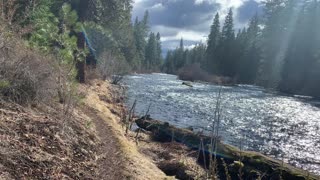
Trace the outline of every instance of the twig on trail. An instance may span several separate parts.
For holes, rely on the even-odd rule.
[[[138,128],[137,131],[135,138],[135,141],[138,146],[138,142],[139,134],[141,130],[141,128]]]
[[[145,121],[149,113],[152,103],[150,103],[144,117],[144,119]],[[139,134],[141,130],[141,128],[138,128],[135,138],[136,143],[138,143]]]
[[[217,159],[217,149],[219,141],[219,133],[221,120],[222,112],[222,103],[221,86],[218,91],[216,105],[214,113],[214,120],[212,121],[211,130],[209,151],[210,155],[209,160],[209,174],[208,172],[209,177],[207,178],[212,179],[218,179],[217,170],[218,172],[217,167],[218,164]],[[213,155],[215,157],[212,157],[212,153]]]
[[[224,168],[226,177],[226,180],[231,180],[231,176],[228,169],[228,166],[223,158],[221,158],[222,164]]]
[[[283,176],[282,178],[283,174],[284,162],[284,158],[282,155],[281,167],[279,177],[280,180],[283,180]]]
[[[144,119],[145,121],[147,116],[148,116],[152,103],[150,103],[144,117]]]
[[[172,132],[171,137],[172,137],[171,142],[174,142],[174,138],[175,134],[174,136],[174,130],[172,128]]]
[[[135,100],[129,112],[128,117],[126,120],[125,125],[126,123],[126,133],[127,135],[130,128],[131,130],[132,124],[132,123],[134,115],[134,111],[137,101],[138,100]]]
[[[240,141],[239,157],[239,173],[238,174],[239,180],[243,180],[243,174],[244,176],[243,171],[243,166],[244,166],[242,162],[243,161],[242,148],[243,148],[242,145],[242,138]]]
[[[205,148],[203,140],[203,138],[201,138],[200,141],[199,150],[199,154],[198,158],[200,158],[201,152],[202,150],[202,154],[204,163],[204,168],[206,172],[207,170],[206,163]]]

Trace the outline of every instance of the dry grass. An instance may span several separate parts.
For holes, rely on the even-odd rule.
[[[1,26],[0,29],[0,179],[95,179],[97,143],[99,143],[93,126],[89,128],[88,123],[92,120],[77,109],[73,109],[71,93],[67,94],[69,99],[62,104],[57,103],[58,92],[64,90],[71,92],[68,84],[72,84],[63,76],[67,71],[63,71],[63,67],[59,67],[53,62],[56,62],[48,57],[39,55],[34,50],[28,49],[21,40],[14,38],[15,34],[7,30],[5,26]]]
[[[48,57],[44,57],[27,48],[22,41],[15,38],[13,33],[5,29],[5,26],[2,26],[2,30],[0,27],[0,98],[8,100],[22,104],[26,104],[36,102],[47,102],[52,99],[56,95],[57,83],[56,79],[57,75],[57,71],[54,67],[54,61]]]
[[[0,177],[6,176],[14,179],[94,179],[95,172],[96,146],[97,139],[93,130],[86,127],[87,117],[80,112],[75,112],[74,117],[67,120],[56,115],[60,113],[52,111],[52,114],[46,113],[41,113],[34,109],[25,108],[19,105],[13,103],[9,103],[1,101],[0,104],[0,166],[1,170]]]
[[[111,85],[110,83],[99,81],[93,81],[90,87],[82,87],[84,91],[88,92],[88,96],[87,96],[85,101],[85,105],[94,109],[99,117],[107,124],[108,130],[111,136],[115,137],[115,142],[107,142],[108,145],[117,145],[118,149],[117,153],[120,158],[121,163],[118,168],[121,167],[122,172],[117,176],[120,178],[148,180],[149,179],[168,179],[168,177],[153,163],[151,159],[146,157],[139,152],[135,142],[132,140],[131,142],[125,135],[125,129],[121,125],[121,120],[120,116],[122,111],[124,107],[122,103],[121,95],[116,95],[119,87]]]
[[[0,179],[140,179],[170,179],[151,160],[140,153],[135,143],[131,141],[125,136],[125,132],[120,123],[120,117],[119,115],[124,107],[120,95],[114,95],[118,88],[113,88],[109,83],[100,81],[95,81],[88,85],[81,85],[79,88],[79,94],[85,94],[86,96],[83,100],[82,107],[73,109],[71,114],[67,120],[64,115],[60,115],[57,109],[63,109],[63,105],[57,104],[57,108],[46,107],[41,109],[32,109],[21,106],[17,104],[1,101],[0,106],[0,175]]]
[[[191,150],[183,144],[174,142],[164,143],[154,141],[151,134],[147,132],[144,132],[139,134],[139,143],[138,147],[140,152],[153,160],[156,165],[169,176],[172,176],[179,179],[205,179],[205,172],[203,168],[197,162],[197,155],[198,155],[197,151]],[[134,133],[132,133],[131,136],[132,139],[135,138]]]

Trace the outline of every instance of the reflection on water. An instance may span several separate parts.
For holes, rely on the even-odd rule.
[[[240,86],[236,87],[222,87],[223,109],[223,114],[221,130],[221,136],[226,143],[236,146],[240,145],[240,139],[246,138],[244,149],[258,151],[270,156],[280,159],[284,158],[286,162],[313,172],[320,174],[320,110],[317,106],[313,105],[318,103],[310,100],[284,96],[279,95],[266,91],[262,88],[251,86]],[[138,75],[127,77],[125,82],[128,86],[128,105],[132,104],[135,99],[137,99],[137,107],[136,111],[141,115],[145,112],[151,102],[152,105],[150,111],[151,116],[156,119],[163,120],[180,127],[187,127],[192,126],[196,129],[207,129],[212,120],[217,96],[220,87],[213,85],[195,83],[193,88],[181,85],[183,81],[177,80],[176,76],[163,74],[152,74],[150,75]]]

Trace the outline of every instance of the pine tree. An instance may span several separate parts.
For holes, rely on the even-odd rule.
[[[58,18],[49,10],[52,4],[44,3],[40,4],[34,12],[31,19],[32,23],[34,23],[35,30],[31,33],[29,41],[31,46],[35,47],[41,50],[45,53],[55,53],[60,61],[61,64],[73,64],[76,57],[80,60],[84,60],[85,53],[77,48],[77,38],[72,34],[79,29],[78,17],[76,11],[72,10],[70,5],[66,3],[62,5]]]
[[[242,40],[244,44],[240,49],[242,53],[241,56],[239,68],[239,82],[248,84],[252,84],[255,83],[260,62],[261,57],[261,50],[259,45],[260,43],[260,35],[259,18],[257,14],[250,20],[249,26],[246,32],[244,41]]]
[[[179,47],[175,52],[175,69],[179,70],[181,68],[185,65],[185,61],[183,57],[184,51],[184,42],[182,37],[180,41]]]
[[[174,56],[172,51],[168,51],[166,56],[164,64],[162,68],[162,71],[167,73],[169,74],[173,74],[175,73],[175,69],[174,64],[175,64],[174,60]]]
[[[148,37],[149,31],[149,14],[147,10],[142,21],[139,21],[137,17],[134,24],[134,38],[136,49],[136,55],[137,57],[136,62],[134,64],[139,67],[135,67],[138,69],[143,68],[138,66],[146,65],[145,64],[146,46],[147,45],[146,38]]]
[[[145,58],[144,67],[148,70],[154,70],[156,68],[157,60],[157,50],[158,50],[156,37],[154,33],[152,31],[149,36],[148,42],[146,47],[146,51]]]
[[[220,25],[219,14],[218,12],[215,16],[213,23],[211,27],[210,32],[207,43],[208,45],[206,52],[206,61],[203,65],[207,71],[213,73],[218,71],[217,69],[218,65],[217,58],[217,49],[220,38],[220,33],[221,35],[220,29]]]
[[[156,67],[154,67],[158,70],[159,70],[162,64],[162,52],[161,41],[161,37],[159,31],[156,36],[156,46],[157,50],[156,59],[156,65],[155,63]]]
[[[230,9],[228,14],[226,17],[224,25],[222,29],[221,40],[220,38],[219,48],[219,52],[218,56],[219,60],[219,74],[226,76],[233,77],[236,75],[236,58],[234,53],[235,37],[233,19],[233,13],[232,9]]]
[[[311,95],[315,96],[319,96],[319,86],[317,86],[319,83],[318,78],[320,74],[319,67],[319,58],[320,60],[319,51],[320,45],[319,38],[320,34],[319,31],[320,27],[317,18],[320,14],[320,3],[315,1],[304,4],[305,5],[299,13],[298,20],[294,28],[294,35],[290,42],[290,45],[286,54],[286,58],[285,58],[281,76],[282,78],[279,88],[282,91],[289,93],[295,93]]]
[[[197,63],[201,65],[206,63],[206,56],[207,46],[201,42],[197,44],[191,51],[194,51],[194,56],[192,60],[191,58],[191,63],[189,64],[195,64]]]
[[[260,84],[270,88],[277,88],[280,78],[281,64],[280,64],[283,59],[281,54],[284,50],[279,42],[286,34],[288,20],[284,14],[288,4],[288,0],[269,0],[265,2],[265,13],[264,17],[265,21],[265,26],[263,32],[262,42],[263,52],[261,60],[262,65],[261,66],[259,74],[259,82]]]

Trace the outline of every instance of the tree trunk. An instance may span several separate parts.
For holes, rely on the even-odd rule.
[[[76,59],[77,65],[76,63],[77,73],[77,80],[81,83],[85,83],[86,81],[86,71],[85,73],[86,65],[86,60],[78,61],[80,60]],[[77,44],[79,49],[85,49],[85,38],[83,33],[81,32],[80,31],[77,35],[78,39],[78,43]]]

